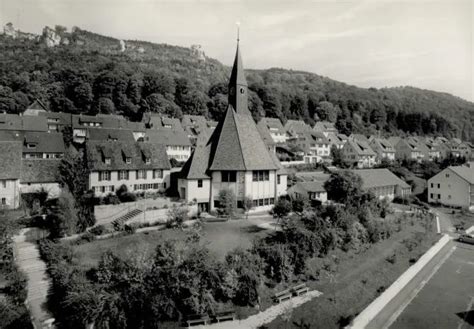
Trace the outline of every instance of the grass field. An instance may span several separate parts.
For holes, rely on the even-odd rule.
[[[122,257],[127,258],[137,255],[149,255],[153,253],[157,244],[168,239],[183,239],[188,232],[178,229],[168,229],[160,231],[154,231],[99,240],[73,246],[75,253],[75,260],[85,268],[89,268],[97,265],[102,254],[106,251],[110,250]],[[200,232],[202,236],[202,241],[219,259],[223,259],[227,252],[238,247],[249,248],[255,238],[260,237],[269,233],[269,231],[261,229],[257,226],[258,221],[252,220],[232,220],[225,222],[204,223]]]
[[[269,328],[293,328],[298,327],[303,328],[305,324],[312,328],[339,328],[347,324],[350,319],[359,313],[374,299],[394,281],[416,260],[440,238],[433,232],[426,232],[415,221],[413,226],[406,225],[403,230],[393,235],[388,239],[374,244],[368,249],[358,254],[351,252],[345,253],[340,250],[334,252],[323,260],[319,259],[314,261],[326,263],[329,271],[321,271],[320,280],[309,284],[310,287],[323,292],[323,296],[313,300],[292,311],[291,316],[287,316],[285,321],[280,317],[268,325]],[[418,231],[421,241],[409,251],[403,240],[412,237]]]

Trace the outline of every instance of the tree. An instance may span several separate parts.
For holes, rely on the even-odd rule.
[[[183,223],[188,220],[188,216],[189,208],[185,206],[180,206],[174,205],[168,210],[167,215],[168,221],[168,225],[176,224],[178,227],[182,227]]]
[[[243,198],[242,203],[243,208],[246,213],[246,219],[248,219],[249,212],[252,208],[253,210],[254,205],[253,200],[249,197],[247,196]]]
[[[332,174],[324,186],[328,194],[328,198],[337,202],[345,203],[349,203],[352,199],[358,196],[362,193],[362,180],[360,176],[348,170],[344,170]]]
[[[230,189],[223,189],[218,192],[217,200],[219,205],[218,207],[221,213],[225,216],[231,218],[233,215],[235,211],[236,207],[236,198],[234,192]]]
[[[344,159],[344,155],[342,149],[338,148],[336,145],[332,145],[331,148],[331,155],[333,162],[334,165],[341,168],[346,168],[349,166],[345,160]]]
[[[61,192],[57,200],[56,204],[50,204],[47,208],[48,217],[47,220],[49,227],[50,232],[52,237],[57,238],[65,236],[63,235],[71,234],[75,233],[78,221],[78,216],[76,208],[75,200],[72,194],[65,187]]]
[[[277,200],[277,201],[275,205],[273,206],[272,213],[273,217],[277,218],[278,222],[282,219],[286,218],[290,212],[292,208],[291,202],[285,198],[281,197]]]

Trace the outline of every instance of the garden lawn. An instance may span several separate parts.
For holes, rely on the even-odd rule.
[[[187,233],[181,229],[167,229],[159,231],[152,231],[144,233],[139,233],[94,241],[77,245],[72,244],[75,254],[75,261],[86,269],[97,265],[102,254],[107,251],[111,251],[124,258],[143,256],[147,256],[153,254],[157,244],[166,240],[173,239],[184,239]],[[255,220],[231,220],[224,222],[203,223],[200,233],[202,237],[201,242],[207,246],[221,261],[228,252],[238,247],[246,249],[250,247],[254,239],[270,233],[270,231],[259,228]]]
[[[323,268],[318,281],[308,283],[309,287],[323,292],[322,296],[307,303],[292,311],[290,315],[284,316],[285,320],[280,317],[269,324],[269,328],[303,327],[308,324],[310,328],[338,328],[349,324],[350,320],[359,313],[382,292],[387,288],[415,261],[435,243],[440,238],[433,231],[427,232],[415,222],[413,226],[407,223],[400,232],[394,233],[389,239],[381,241],[371,246],[366,250],[357,254],[351,251],[347,253],[339,250],[333,252],[323,259],[313,259],[310,268]],[[403,241],[412,237],[418,232],[419,240],[415,246],[411,246],[411,251]]]

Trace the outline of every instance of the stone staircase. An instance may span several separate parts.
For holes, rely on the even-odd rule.
[[[134,218],[143,213],[143,211],[139,209],[134,209],[117,218],[111,223],[114,225],[122,225],[126,223],[128,221]]]
[[[47,268],[45,263],[41,260],[38,248],[35,242],[31,242],[27,240],[26,235],[29,229],[23,229],[20,234],[14,237],[16,256],[15,260],[19,268],[24,272],[27,277],[27,306],[30,312],[32,318],[32,322],[36,328],[45,328],[50,326],[54,320],[46,307],[47,297],[49,293],[51,284],[50,279],[47,273]]]

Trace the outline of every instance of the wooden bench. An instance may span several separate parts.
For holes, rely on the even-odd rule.
[[[309,290],[305,283],[301,283],[303,284],[300,284],[291,288],[293,295],[298,296],[302,295],[308,292]]]
[[[200,324],[207,325],[210,321],[210,319],[208,315],[189,315],[191,316],[187,316],[186,321],[188,327],[189,327]]]
[[[282,303],[281,302],[292,298],[292,293],[287,289],[286,289],[274,295],[273,300],[278,303]]]
[[[235,320],[235,312],[231,310],[227,311],[218,312],[215,314],[215,318],[218,323],[222,321],[231,321]]]

